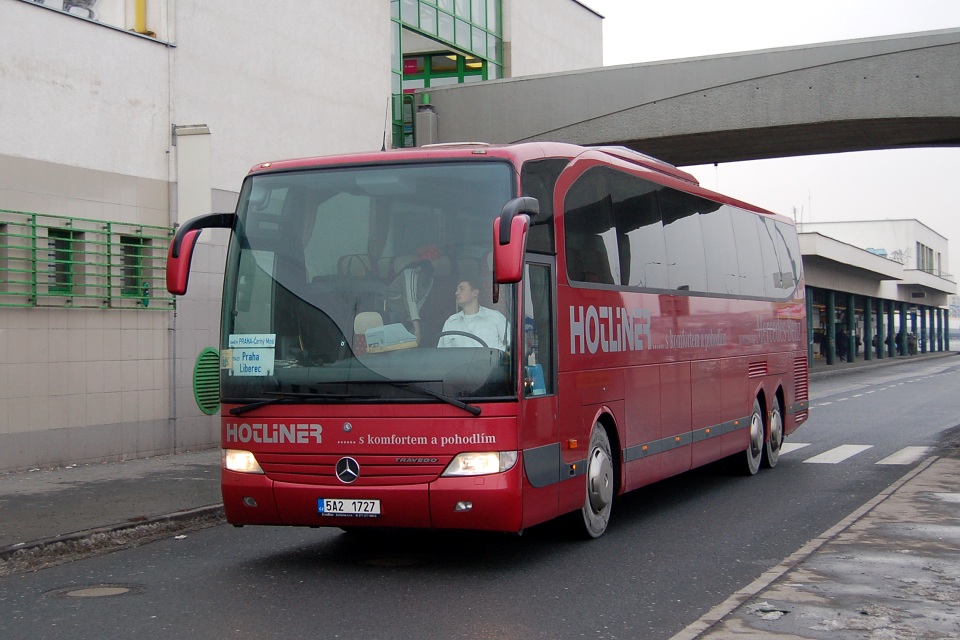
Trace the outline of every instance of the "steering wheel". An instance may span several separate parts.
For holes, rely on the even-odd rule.
[[[468,332],[456,330],[450,330],[446,331],[442,331],[436,336],[438,344],[440,338],[449,335],[460,335],[471,339],[477,342],[485,348],[489,348],[489,346],[483,339],[476,335]]]

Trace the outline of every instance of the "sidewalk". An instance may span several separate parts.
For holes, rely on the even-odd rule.
[[[6,560],[19,550],[39,548],[61,542],[80,540],[95,533],[121,530],[156,522],[201,517],[221,512],[220,477],[220,453],[218,449],[118,462],[77,465],[58,468],[0,474],[0,561]]]
[[[898,640],[920,638],[960,638],[960,488],[960,440],[950,455],[926,460],[877,497],[695,622],[670,640],[742,640],[770,638],[841,640],[859,638]]]
[[[675,636],[674,640],[746,638],[927,638],[960,637],[960,507],[960,430],[953,430],[954,440],[868,503]],[[176,528],[157,528],[169,524],[189,529],[223,522],[219,482],[220,449],[137,460],[0,474],[0,575],[39,568],[50,562],[67,560],[90,547],[89,541],[105,535],[127,536],[126,541],[107,538],[100,544],[101,552],[158,537],[169,537]],[[938,353],[911,357],[813,367],[812,380],[865,367],[892,366],[918,360],[951,357],[957,353]],[[62,547],[59,557],[49,552]]]
[[[959,356],[960,352],[956,351],[944,351],[908,356],[885,357],[881,359],[874,358],[870,360],[863,360],[863,353],[852,363],[838,360],[832,365],[826,364],[825,358],[815,358],[810,371],[811,381],[854,370],[865,370],[933,360]]]

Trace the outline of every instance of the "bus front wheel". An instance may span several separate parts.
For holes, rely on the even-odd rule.
[[[596,422],[591,433],[588,457],[586,463],[586,497],[581,510],[583,533],[590,538],[598,538],[605,532],[609,523],[615,489],[614,466],[609,438],[603,427]]]

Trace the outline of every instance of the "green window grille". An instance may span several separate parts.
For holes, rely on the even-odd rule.
[[[143,265],[144,249],[148,247],[149,240],[139,236],[120,235],[120,251],[122,275],[121,296],[136,297],[143,295],[144,287],[148,286],[143,277]]]
[[[220,410],[219,391],[220,356],[218,351],[211,347],[206,347],[199,355],[195,364],[193,380],[195,399],[199,408],[204,414],[213,415]]]
[[[47,232],[48,246],[48,291],[55,294],[72,295],[75,277],[75,266],[83,260],[82,247],[83,233],[67,228],[48,228]]]
[[[0,209],[0,307],[47,307],[169,310],[175,308],[175,298],[166,292],[165,273],[167,247],[174,232],[172,228],[57,216]]]

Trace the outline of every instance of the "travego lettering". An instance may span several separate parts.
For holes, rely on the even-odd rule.
[[[225,443],[301,444],[322,444],[322,428],[321,424],[295,423],[291,424],[277,423],[270,424],[262,423],[227,423],[225,427]]]
[[[648,309],[629,309],[621,307],[570,306],[570,334],[571,354],[594,353],[600,352],[607,353],[645,350],[650,348],[650,339],[651,315]]]

